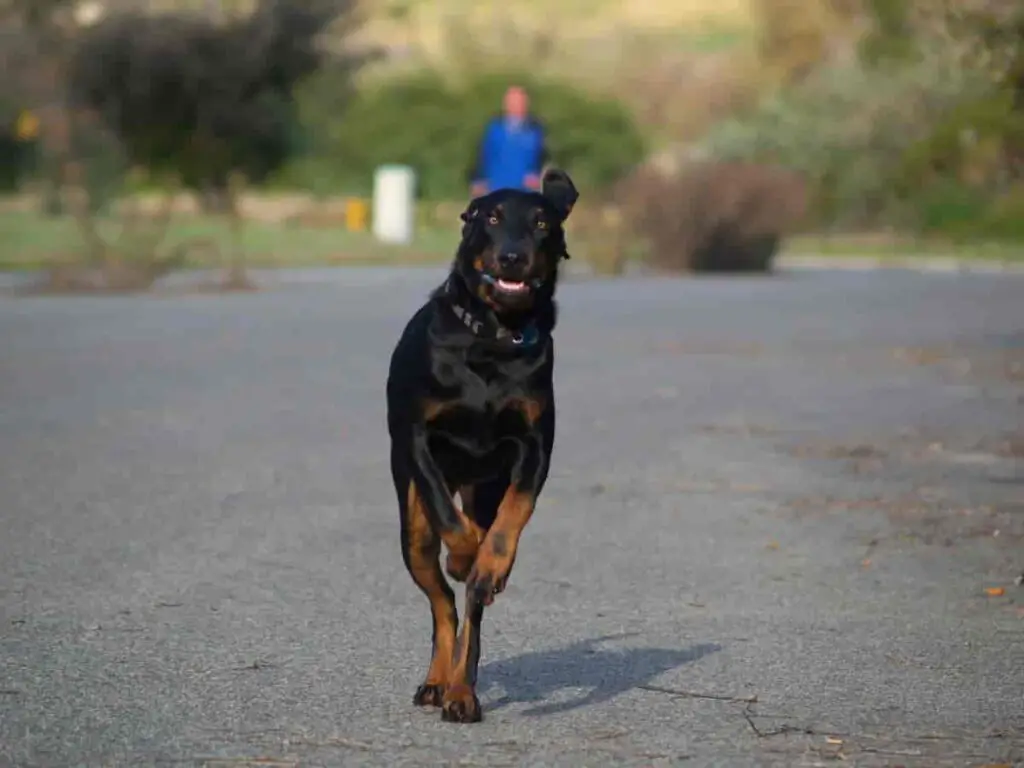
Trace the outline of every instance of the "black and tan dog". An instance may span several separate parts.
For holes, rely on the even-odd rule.
[[[401,515],[402,556],[413,579],[430,601],[433,623],[432,656],[426,678],[415,694],[416,705],[441,707],[444,721],[478,722],[483,714],[475,692],[483,610],[505,586],[515,560],[518,542],[547,479],[555,432],[552,331],[557,318],[554,297],[560,260],[567,257],[563,225],[579,194],[566,173],[550,169],[542,180],[542,192],[499,190],[473,200],[463,214],[462,239],[447,279],[408,323],[392,355],[387,386],[388,427],[391,438],[391,468]],[[454,594],[439,566],[442,542],[448,551],[445,569],[450,577],[466,584],[464,623],[460,633]]]

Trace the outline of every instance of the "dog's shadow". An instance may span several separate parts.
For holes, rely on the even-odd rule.
[[[680,649],[652,648],[602,649],[595,646],[605,641],[633,636],[640,633],[627,633],[584,640],[559,649],[527,653],[482,665],[480,679],[486,692],[493,686],[501,686],[504,695],[484,705],[486,710],[492,711],[514,703],[544,702],[560,690],[571,688],[590,688],[589,692],[565,702],[539,704],[524,711],[523,715],[536,716],[567,712],[578,708],[605,702],[625,692],[646,684],[662,673],[696,661],[722,649],[718,644],[700,644]]]

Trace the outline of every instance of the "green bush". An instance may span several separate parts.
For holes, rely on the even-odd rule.
[[[940,179],[923,190],[916,200],[916,206],[920,214],[920,228],[925,234],[937,235],[959,242],[983,241],[1024,243],[1024,189],[1013,189],[998,195],[993,195],[949,179]]]
[[[978,221],[972,236],[977,239],[981,238],[998,241],[1010,241],[1024,244],[1024,183],[1016,185],[990,203],[983,215]]]
[[[37,152],[37,141],[21,141],[13,136],[13,130],[9,135],[0,131],[0,194],[16,192],[22,183],[35,168]]]
[[[419,197],[427,199],[462,198],[467,192],[466,176],[486,120],[500,110],[502,94],[509,83],[520,83],[530,91],[533,111],[546,127],[552,162],[567,168],[581,187],[595,189],[613,183],[644,157],[645,142],[624,106],[613,100],[589,94],[562,82],[543,80],[517,73],[492,73],[455,84],[430,71],[397,78],[360,92],[347,102],[344,112],[330,109],[329,75],[313,77],[298,95],[308,150],[277,179],[278,183],[302,186],[320,192],[367,194],[371,188],[374,169],[381,164],[404,163],[416,168]]]
[[[907,160],[946,118],[968,99],[991,93],[991,81],[980,73],[956,67],[935,51],[901,67],[885,71],[854,65],[835,65],[819,71],[801,85],[771,96],[754,112],[719,125],[704,141],[704,150],[713,158],[775,163],[796,170],[810,183],[812,220],[821,227],[858,228],[882,223],[907,226],[920,226],[921,211],[915,209],[915,195],[924,188],[923,179],[908,172]]]
[[[909,0],[866,0],[865,6],[870,24],[869,29],[861,38],[858,52],[862,61],[871,66],[878,66],[910,59],[916,54],[918,42],[912,27],[912,8]]]

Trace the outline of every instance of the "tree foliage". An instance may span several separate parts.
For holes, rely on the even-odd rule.
[[[801,172],[810,183],[813,214],[818,225],[845,228],[895,227],[962,237],[1024,237],[1024,3],[1006,0],[844,0],[843,15],[847,40],[858,41],[854,57],[833,57],[801,80],[766,94],[757,109],[716,126],[703,144],[714,158],[776,162]],[[782,0],[758,0],[769,5]]]
[[[197,15],[181,13],[156,16],[128,13],[115,15],[84,32],[73,54],[67,86],[73,105],[97,112],[122,141],[131,163],[157,172],[173,172],[186,186],[224,188],[231,173],[238,172],[258,183],[285,162],[294,147],[296,109],[292,93],[297,84],[320,67],[324,57],[317,38],[330,22],[345,22],[352,0],[312,3],[299,0],[263,0],[253,15],[223,25]]]
[[[411,165],[417,172],[419,195],[429,199],[462,199],[468,190],[467,174],[486,121],[500,110],[502,93],[511,82],[525,86],[531,95],[531,109],[546,128],[552,162],[567,168],[579,183],[593,189],[613,183],[643,158],[645,140],[624,106],[610,98],[595,95],[560,81],[538,78],[522,72],[481,73],[460,83],[451,83],[437,73],[427,71],[390,80],[361,91],[343,114],[330,109],[324,90],[330,90],[329,79],[315,78],[302,97],[310,143],[308,159],[287,180],[320,189],[328,186],[354,193],[366,193],[371,187],[374,169],[380,164],[399,163]]]

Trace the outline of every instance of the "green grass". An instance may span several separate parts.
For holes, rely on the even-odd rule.
[[[843,235],[827,236],[804,235],[789,239],[783,250],[788,254],[827,257],[865,257],[896,260],[916,257],[949,258],[1024,263],[1024,243],[1002,242],[980,242],[960,243],[944,240],[903,238],[887,235]]]
[[[249,266],[266,268],[385,264],[394,265],[441,264],[452,258],[458,234],[457,230],[422,229],[411,246],[382,245],[367,233],[352,233],[339,228],[289,226],[281,224],[250,222],[243,227],[242,242]],[[918,257],[973,259],[1024,263],[1024,244],[923,242],[886,236],[822,236],[805,235],[788,240],[783,250],[786,255],[830,257],[865,257],[897,260]],[[72,258],[83,251],[83,240],[73,220],[65,217],[51,218],[31,213],[0,212],[0,271],[38,270],[61,258]],[[183,242],[193,243],[186,265],[196,268],[218,268],[230,250],[230,231],[222,220],[212,217],[184,217],[172,223],[163,244],[167,248]],[[583,260],[587,258],[586,232],[576,232],[573,253]],[[117,226],[112,222],[101,222],[101,228],[108,242],[116,242]],[[122,249],[130,253],[129,242],[122,241]]]
[[[441,263],[451,258],[458,232],[423,231],[411,246],[398,246],[379,243],[369,233],[353,233],[340,228],[303,227],[254,222],[249,222],[243,227],[241,242],[249,265],[255,267],[286,267],[381,263],[388,264]],[[83,239],[74,221],[67,217],[52,218],[32,213],[0,212],[0,270],[37,270],[59,258],[72,258],[84,249]],[[221,256],[230,252],[230,231],[225,222],[213,217],[184,217],[170,224],[162,246],[169,248],[181,243],[190,243],[188,265],[192,267],[216,267],[222,265]],[[117,243],[119,230],[116,222],[101,222],[101,231],[107,243]],[[123,238],[120,248],[130,254],[131,242]],[[146,248],[150,241],[144,235],[137,240]]]

